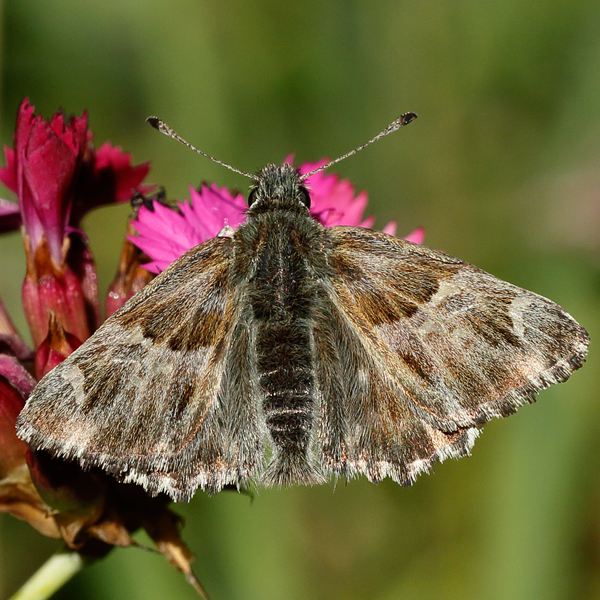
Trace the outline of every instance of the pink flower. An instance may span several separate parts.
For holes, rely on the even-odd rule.
[[[191,201],[178,202],[176,211],[155,201],[151,209],[144,206],[140,208],[137,219],[131,222],[139,236],[128,236],[129,240],[149,256],[151,261],[142,265],[151,273],[160,273],[176,259],[195,246],[217,235],[226,225],[235,228],[245,220],[248,206],[240,193],[234,196],[225,188],[218,188],[214,183],[209,186],[203,185],[199,192],[190,187]],[[354,186],[347,180],[342,180],[336,175],[320,172],[309,177],[306,182],[311,198],[310,214],[327,227],[341,225],[372,227],[375,217],[362,218],[368,201],[367,192],[362,192],[356,196]],[[317,163],[305,163],[299,168],[302,174],[309,172],[328,162],[325,158]],[[417,243],[422,243],[425,231],[419,228],[404,239]],[[396,223],[392,221],[382,230],[392,236],[396,230]],[[289,156],[285,161],[291,164],[293,156]]]
[[[177,210],[170,209],[158,202],[153,202],[151,210],[145,206],[141,207],[136,220],[131,223],[140,236],[129,236],[130,240],[150,257],[153,261],[142,266],[151,272],[158,273],[163,270],[177,258],[193,247],[217,235],[225,225],[236,227],[245,220],[245,213],[248,207],[241,193],[234,196],[225,188],[219,188],[214,183],[209,186],[203,185],[198,192],[190,187],[191,202],[184,201],[177,204]]]

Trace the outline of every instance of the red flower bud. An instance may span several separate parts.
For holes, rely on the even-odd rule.
[[[27,273],[22,289],[23,304],[35,347],[39,346],[47,336],[49,314],[53,312],[57,320],[65,330],[74,335],[81,341],[84,341],[93,333],[81,280],[67,264],[57,268],[50,256],[49,249],[43,237],[33,256],[29,251],[28,239],[25,235],[25,243],[27,263]],[[67,247],[69,244],[69,238],[65,238]]]
[[[51,311],[48,326],[48,333],[41,345],[37,349],[35,357],[35,372],[38,379],[40,379],[68,356],[82,344],[77,337],[67,332],[56,319],[55,315]]]
[[[19,109],[14,142],[14,181],[25,228],[29,237],[31,251],[35,251],[44,237],[48,246],[49,254],[56,266],[60,266],[63,260],[63,239],[69,218],[73,196],[75,179],[80,165],[87,135],[88,122],[86,113],[81,117],[73,117],[67,124],[62,113],[58,112],[47,122],[40,116],[34,117],[34,109],[25,98]],[[11,182],[6,174],[2,179],[7,184]]]

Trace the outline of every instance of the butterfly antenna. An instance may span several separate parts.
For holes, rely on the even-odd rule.
[[[237,169],[228,164],[221,161],[198,149],[182,138],[170,127],[163,121],[157,117],[153,116],[149,116],[145,121],[160,132],[174,139],[199,154],[224,167],[232,171],[249,178],[255,180],[256,176]]]
[[[409,112],[403,114],[377,135],[366,143],[330,162],[308,173],[303,174],[299,179],[302,181],[319,172],[327,169],[333,165],[355,154],[376,141],[410,123],[417,118],[417,113]]]

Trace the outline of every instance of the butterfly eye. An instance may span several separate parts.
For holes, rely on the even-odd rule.
[[[311,204],[311,202],[309,194],[305,188],[300,188],[299,194],[298,196],[300,201],[308,208],[310,208]]]
[[[256,188],[255,188],[251,190],[251,191],[248,198],[248,206],[251,207],[255,202],[257,198],[257,192]]]

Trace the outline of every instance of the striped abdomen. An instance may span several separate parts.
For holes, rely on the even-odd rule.
[[[314,300],[314,283],[309,275],[307,251],[309,244],[292,222],[281,221],[276,232],[270,227],[270,236],[264,237],[256,262],[256,270],[250,284],[250,297],[256,329],[256,356],[265,422],[273,443],[274,455],[265,475],[266,483],[282,484],[308,482],[314,478],[313,468],[309,464],[308,457],[314,413],[315,388],[313,370],[311,327],[311,311]]]

